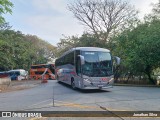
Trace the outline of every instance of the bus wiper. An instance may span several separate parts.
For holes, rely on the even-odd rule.
[[[100,67],[100,62],[102,61],[97,62],[99,61],[96,61],[96,70],[97,68],[100,72],[101,74],[102,71]]]

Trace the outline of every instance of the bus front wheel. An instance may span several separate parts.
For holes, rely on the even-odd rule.
[[[60,83],[59,78],[58,74],[56,78],[58,83]]]
[[[72,89],[76,89],[75,82],[73,78],[71,78],[71,83]]]

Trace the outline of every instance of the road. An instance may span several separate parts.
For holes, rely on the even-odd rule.
[[[51,81],[51,80],[47,82],[49,83],[42,84],[33,88],[17,91],[2,93],[0,93],[0,110],[3,111],[19,111],[23,110],[28,111],[100,111],[104,111],[103,107],[104,108],[108,111],[160,111],[160,88],[152,87],[139,87],[115,86],[112,88],[105,90],[89,90],[85,91],[77,90],[72,90],[69,86],[62,84],[57,83],[56,81]]]

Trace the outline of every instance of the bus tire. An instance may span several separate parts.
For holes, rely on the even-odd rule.
[[[58,75],[57,76],[56,78],[58,83],[60,83]]]
[[[74,78],[71,78],[71,83],[72,89],[76,89],[75,82]]]

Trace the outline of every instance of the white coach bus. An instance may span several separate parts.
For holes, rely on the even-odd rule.
[[[84,89],[104,89],[112,87],[114,82],[113,69],[113,61],[112,63],[113,58],[111,55],[110,51],[108,49],[93,47],[76,47],[78,48],[73,48],[63,54],[60,58],[56,59],[55,63],[56,79],[59,81],[57,82],[62,82],[71,85],[73,89],[77,88]],[[121,63],[120,62],[120,60],[117,56],[116,58],[117,64]]]
[[[9,74],[11,78],[11,80],[26,80],[28,76],[28,72],[23,69],[16,69],[8,71]]]

